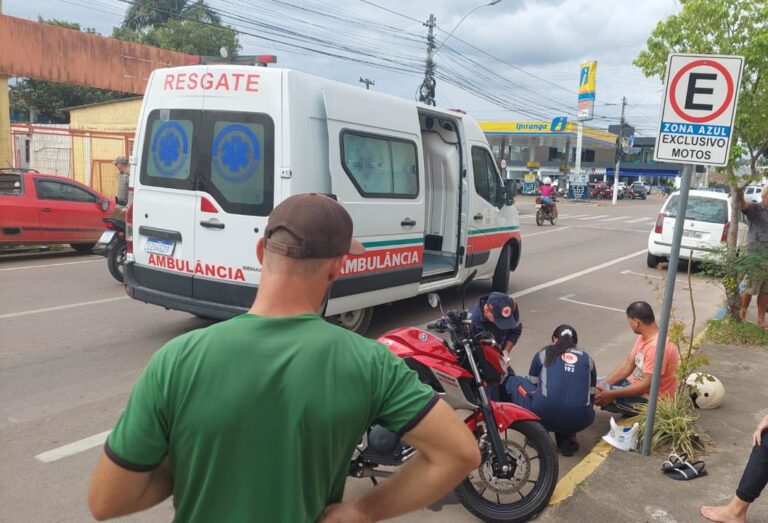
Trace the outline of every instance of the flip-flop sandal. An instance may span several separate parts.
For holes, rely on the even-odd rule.
[[[667,460],[663,463],[661,469],[665,472],[675,467],[684,463],[687,457],[685,453],[679,455],[673,452],[669,455]]]
[[[705,476],[709,473],[705,470],[705,465],[703,461],[692,462],[688,461],[684,461],[684,462],[664,472],[672,479],[680,481],[686,481]]]

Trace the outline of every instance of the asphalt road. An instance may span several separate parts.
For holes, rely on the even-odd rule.
[[[108,273],[104,257],[79,256],[72,252],[0,256],[0,483],[0,521],[80,522],[89,520],[85,500],[87,482],[103,440],[121,412],[132,385],[153,352],[172,337],[208,323],[188,315],[129,300]],[[662,200],[622,202],[617,206],[561,202],[559,225],[535,226],[532,199],[521,197],[518,203],[522,221],[523,254],[519,269],[511,275],[511,292],[520,303],[524,332],[511,357],[514,368],[525,374],[534,353],[548,343],[552,330],[562,322],[577,328],[581,346],[595,358],[599,374],[607,374],[628,352],[634,340],[622,312],[632,300],[648,300],[660,312],[664,272],[645,268],[646,242]],[[369,335],[376,336],[397,326],[424,324],[437,316],[422,296],[395,305],[378,307]],[[450,496],[437,505],[401,519],[405,521],[471,521],[475,520]],[[694,274],[692,285],[699,319],[713,316],[723,301],[719,289]],[[575,457],[560,459],[561,476],[571,468],[607,430],[607,417],[599,412],[594,426],[579,437],[583,447]],[[675,314],[686,321],[691,317],[687,282],[682,274],[676,287]],[[170,521],[173,512],[169,502],[125,521]],[[467,304],[489,291],[489,282],[473,282],[467,294]],[[347,497],[354,497],[370,487],[369,480],[348,480]],[[454,307],[461,303],[457,291],[443,292],[444,307]]]

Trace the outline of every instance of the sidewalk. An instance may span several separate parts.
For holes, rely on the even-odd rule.
[[[640,453],[611,450],[600,466],[585,480],[577,486],[572,495],[557,505],[549,507],[536,521],[546,522],[563,521],[644,522],[684,523],[706,521],[699,514],[700,505],[725,503],[733,496],[751,448],[751,437],[757,424],[768,412],[768,398],[765,393],[765,378],[768,373],[768,347],[741,347],[717,345],[705,343],[700,350],[710,358],[710,365],[704,370],[718,377],[724,384],[726,391],[725,401],[719,409],[700,411],[700,427],[710,434],[714,447],[709,453],[701,458],[706,462],[707,476],[690,481],[677,481],[667,478],[660,469],[665,456],[644,457]],[[765,498],[758,498],[750,512],[750,521],[768,521],[768,503]],[[594,424],[604,423],[606,433],[608,426],[600,415]],[[595,451],[600,454],[602,445],[597,446]]]

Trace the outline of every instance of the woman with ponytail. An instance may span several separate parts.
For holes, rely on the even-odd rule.
[[[538,352],[533,358],[528,377],[510,376],[505,383],[505,389],[511,401],[537,414],[547,430],[554,432],[558,447],[564,456],[572,456],[578,449],[576,433],[590,426],[595,416],[593,408],[595,389],[597,380],[594,361],[586,352],[577,348],[578,339],[576,331],[571,325],[560,325],[554,330],[550,344]]]

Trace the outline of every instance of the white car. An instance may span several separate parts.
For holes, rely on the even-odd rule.
[[[747,186],[744,191],[744,197],[746,202],[751,203],[760,203],[762,199],[762,194],[763,188],[760,186]]]
[[[692,257],[694,261],[703,260],[712,249],[727,241],[727,236],[732,220],[729,198],[727,194],[707,191],[690,190],[679,259],[687,260]],[[673,192],[662,207],[654,227],[649,236],[647,262],[648,267],[654,268],[662,261],[669,259],[679,197],[679,192]],[[738,245],[745,244],[747,235],[747,225],[741,212],[737,218],[740,222],[737,241]]]

